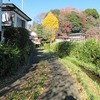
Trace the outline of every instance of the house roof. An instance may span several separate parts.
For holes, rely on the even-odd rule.
[[[58,36],[62,39],[68,39],[70,37],[66,36]]]
[[[76,36],[85,35],[82,33],[72,33],[67,36]]]
[[[2,11],[14,11],[21,16],[28,21],[31,21],[31,18],[29,17],[22,11],[16,6],[12,3],[3,3],[2,6]]]

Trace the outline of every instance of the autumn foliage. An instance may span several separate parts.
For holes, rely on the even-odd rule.
[[[50,30],[51,30],[51,41],[54,41],[55,38],[55,34],[59,27],[59,23],[57,18],[54,16],[52,12],[49,12],[45,18],[42,22],[42,23],[45,27],[46,28]]]
[[[63,33],[67,33],[71,32],[72,25],[71,25],[70,21],[66,18],[64,17],[66,16],[60,15],[59,17],[59,21],[60,29],[62,30],[59,30]]]
[[[87,37],[85,38],[90,38],[98,40],[100,40],[100,27],[95,27],[91,28],[87,31],[85,35]]]
[[[60,12],[62,15],[70,14],[72,12],[78,12],[80,11],[76,8],[70,7],[65,7],[67,8],[62,8]]]
[[[53,41],[56,39],[54,38],[58,36],[57,34],[67,35],[73,33],[87,33],[85,34],[89,33],[92,27],[93,29],[92,29],[93,33],[92,31],[92,34],[96,34],[94,33],[97,32],[98,28],[98,27],[100,27],[100,16],[98,19],[98,12],[96,10],[92,9],[87,9],[83,11],[79,11],[77,8],[71,7],[65,7],[67,8],[58,9],[50,10],[49,12],[45,13],[41,13],[39,17],[38,15],[39,19],[43,20],[42,21],[42,24],[40,25],[44,25],[42,26],[51,33],[51,41]],[[94,29],[93,26],[94,27],[96,27],[97,29]],[[94,31],[93,30],[95,30],[97,31]],[[46,33],[45,31],[44,33]]]

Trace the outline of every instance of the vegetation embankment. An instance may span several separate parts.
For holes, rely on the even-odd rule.
[[[4,35],[5,39],[5,43],[0,44],[0,78],[1,78],[14,74],[18,69],[22,68],[22,66],[26,65],[28,61],[30,55],[33,51],[34,50],[35,50],[33,43],[29,40],[29,34],[28,30],[27,30],[23,28],[9,28],[5,30]]]
[[[100,85],[99,84],[100,82],[97,83],[97,79],[99,81],[98,79],[100,78],[94,79],[97,77],[93,77],[89,71],[87,74],[86,70],[82,69],[83,68],[77,65],[70,60],[73,58],[67,57],[66,58],[60,59],[61,63],[63,63],[68,69],[74,78],[77,79],[78,83],[79,82],[78,88],[79,86],[79,90],[82,100],[98,100],[100,97],[99,98],[100,94]],[[85,89],[85,93],[84,91]]]
[[[45,45],[44,48],[48,50],[49,50],[49,52],[61,58],[62,59],[60,59],[63,64],[66,65],[71,72],[71,73],[75,75],[78,81],[82,84],[86,91],[88,96],[88,100],[98,100],[100,93],[99,95],[100,89],[99,80],[97,83],[95,79],[97,76],[97,81],[100,77],[100,51],[99,53],[100,49],[100,45],[99,41],[93,40],[87,40],[83,42],[70,42],[64,41],[66,42],[61,42],[50,45]],[[94,80],[92,76],[88,76],[88,74],[89,73],[95,74],[95,77]],[[87,70],[89,72],[86,74]],[[90,85],[87,83],[91,83]],[[85,69],[84,71],[82,70]]]
[[[100,76],[100,65],[99,67],[100,63],[100,51],[99,53],[100,49],[100,45],[99,41],[96,41],[92,39],[93,40],[87,40],[83,42],[66,42],[68,41],[52,44],[51,46],[49,45],[44,45],[44,48],[48,49],[51,53],[55,54],[59,57],[62,58],[68,56],[72,57],[73,58],[77,58],[75,59],[80,60],[80,64],[78,61],[79,66],[80,65],[82,64],[85,69],[86,67],[86,69],[91,71],[97,75]]]

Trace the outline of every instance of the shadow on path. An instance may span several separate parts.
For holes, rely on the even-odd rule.
[[[48,60],[49,64],[50,73],[49,77],[50,81],[48,86],[46,87],[46,91],[40,96],[38,100],[81,100],[77,87],[76,88],[74,81],[73,83],[73,78],[71,76],[68,72],[66,68],[57,60],[57,58],[50,57]]]
[[[0,99],[3,96],[8,95],[6,94],[12,91],[17,90],[20,85],[21,85],[22,81],[26,81],[24,80],[26,79],[22,80],[25,75],[29,72],[36,69],[38,63],[41,61],[47,60],[49,64],[50,73],[48,77],[49,81],[48,86],[47,84],[46,89],[44,93],[39,96],[38,100],[81,100],[79,95],[78,90],[73,81],[73,79],[68,72],[64,66],[60,63],[59,62],[57,59],[57,58],[52,57],[48,54],[43,51],[42,49],[38,48],[37,50],[38,52],[33,53],[30,58],[29,61],[28,65],[25,68],[20,74],[16,76],[16,78],[1,86],[0,87]]]
[[[19,71],[15,74],[17,75],[11,76],[12,77],[8,79],[7,77],[7,81],[1,81],[0,84],[0,100],[2,100],[1,97],[7,95],[7,93],[17,90],[20,85],[21,85],[21,80],[22,82],[21,78],[22,78],[30,71],[35,70],[36,66],[36,65],[40,60],[41,56],[39,59],[39,55],[42,55],[43,51],[42,53],[42,48],[41,50],[40,48],[41,52],[37,52],[37,50],[34,51],[30,57],[27,65],[26,66],[22,66],[24,67]]]

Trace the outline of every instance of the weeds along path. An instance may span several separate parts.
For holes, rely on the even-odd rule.
[[[8,81],[10,82],[4,85],[5,86],[0,87],[0,100],[81,100],[78,90],[74,82],[73,83],[73,79],[66,69],[57,59],[57,58],[51,56],[47,53],[46,53],[41,49],[37,49],[38,52],[34,54],[32,54],[36,56],[31,56],[29,62],[28,67],[24,68],[23,71],[21,71],[20,75],[15,77],[14,80]],[[45,60],[48,64],[44,67],[43,68],[38,66],[37,65],[41,62],[45,62]],[[44,90],[40,92],[42,93],[37,93],[37,90],[35,95],[35,88],[37,88],[41,86],[39,85],[42,85],[43,87],[38,89],[40,90],[39,91],[41,90],[39,89],[43,89]],[[45,79],[47,81],[43,81],[48,83],[45,85],[39,83],[41,83],[42,82],[37,79],[41,79],[41,77],[43,74],[42,81]],[[47,71],[48,73],[47,78],[48,79],[44,78],[43,80],[44,75],[46,75]],[[48,69],[50,71],[48,72]],[[37,85],[38,83],[40,84],[38,85]]]

